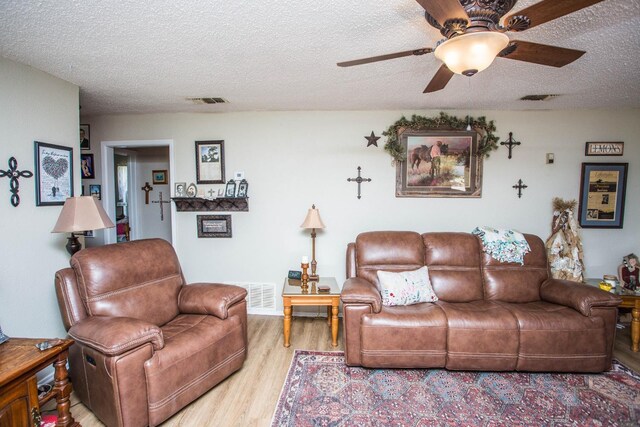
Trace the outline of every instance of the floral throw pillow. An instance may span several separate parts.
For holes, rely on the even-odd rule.
[[[382,289],[382,304],[385,306],[393,306],[410,305],[425,302],[433,302],[439,300],[433,289],[429,279],[428,270],[426,266],[416,270],[396,273],[383,271],[377,271],[378,278]]]

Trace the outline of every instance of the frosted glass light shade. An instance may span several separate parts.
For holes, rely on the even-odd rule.
[[[440,44],[435,50],[434,54],[440,60],[454,73],[470,76],[489,67],[495,58],[509,43],[509,39],[505,34],[491,31],[485,31],[483,32],[469,33],[454,37]]]
[[[53,233],[68,232],[79,232],[111,228],[115,226],[97,199],[93,196],[67,197],[57,222],[52,231]]]

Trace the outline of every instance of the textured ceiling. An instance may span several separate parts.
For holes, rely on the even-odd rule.
[[[129,1],[121,0],[0,0],[0,56],[34,67],[80,86],[81,114],[167,112],[214,112],[268,110],[502,109],[640,108],[640,0],[609,0],[516,35],[518,39],[588,51],[583,57],[561,69],[498,58],[491,67],[473,77],[455,76],[444,90],[430,94],[421,93],[441,63],[432,55],[402,58],[348,68],[336,67],[336,62],[435,45],[442,36],[424,20],[424,9],[414,0],[336,0],[314,1],[292,0],[180,0]],[[230,104],[196,105],[186,100],[191,97],[224,97]],[[544,102],[518,101],[520,97],[531,94],[557,94],[562,95]],[[532,5],[538,0],[519,0],[513,11]]]

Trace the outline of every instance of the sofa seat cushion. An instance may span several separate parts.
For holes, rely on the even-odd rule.
[[[447,318],[448,326],[448,353],[446,365],[447,369],[488,370],[514,370],[517,362],[519,335],[517,320],[511,312],[499,304],[489,301],[478,300],[466,303],[454,303],[439,301],[434,304],[442,308]]]
[[[606,334],[604,320],[600,317],[587,317],[572,308],[542,301],[522,304],[501,303],[516,317],[520,331],[520,343],[517,369],[531,371],[562,371],[599,372],[606,369],[607,353]]]
[[[148,393],[150,420],[151,425],[157,424],[195,399],[241,367],[245,357],[245,347],[241,322],[239,316],[231,316],[224,320],[208,315],[190,315],[182,314],[162,327],[166,347],[154,353],[153,357],[145,362],[145,370]]]
[[[422,303],[409,306],[383,307],[380,313],[363,314],[361,324],[361,351],[362,365],[372,367],[398,368],[413,367],[444,367],[446,358],[447,334],[447,320],[441,308],[431,303]]]

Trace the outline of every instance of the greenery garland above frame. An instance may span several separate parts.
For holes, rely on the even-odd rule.
[[[476,118],[466,116],[463,120],[440,111],[439,116],[432,118],[417,115],[413,115],[409,121],[404,116],[382,133],[387,139],[384,149],[391,155],[395,162],[401,162],[406,158],[404,150],[399,141],[399,134],[408,129],[417,130],[465,130],[468,125],[479,134],[480,138],[478,145],[477,154],[480,158],[484,156],[489,157],[489,152],[498,149],[498,137],[494,134],[496,128],[493,120],[487,122],[486,118],[483,116]]]

